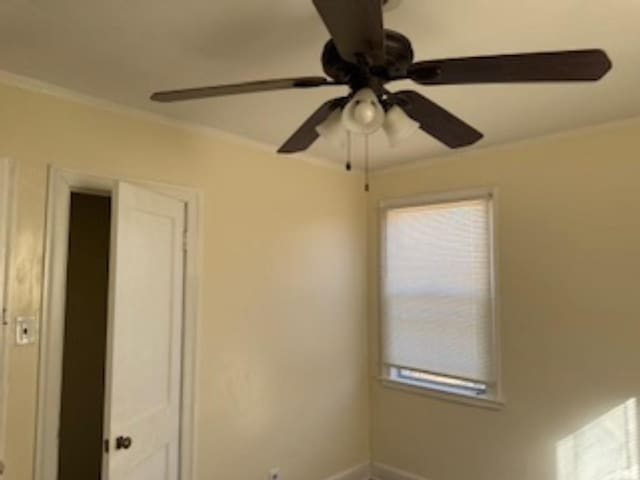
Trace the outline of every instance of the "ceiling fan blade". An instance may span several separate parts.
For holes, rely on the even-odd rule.
[[[408,77],[420,84],[428,85],[491,83],[532,82],[594,81],[603,77],[612,67],[611,61],[604,51],[597,49],[581,50],[505,55],[458,58],[418,62],[409,67]]]
[[[323,77],[301,77],[297,78],[291,78],[257,81],[233,84],[193,88],[156,92],[151,95],[151,100],[159,102],[171,102],[198,99],[230,95],[260,92],[286,89],[301,88],[307,88],[337,85],[335,82],[330,81]]]
[[[419,123],[421,129],[441,142],[451,148],[458,148],[471,145],[483,138],[483,134],[440,106],[415,91],[401,91],[393,94],[394,101],[399,106],[414,120]]]
[[[373,65],[379,65],[385,62],[382,0],[312,0],[315,6],[327,28],[342,58],[353,63],[357,63],[359,54],[363,56]]]
[[[327,101],[318,108],[291,136],[278,150],[278,153],[293,153],[306,150],[316,141],[319,135],[315,128],[326,120],[333,111],[345,105],[348,100],[347,96]]]

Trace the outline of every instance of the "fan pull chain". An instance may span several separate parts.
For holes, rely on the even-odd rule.
[[[347,142],[346,146],[347,150],[347,156],[346,169],[347,171],[351,171],[352,167],[351,158],[351,132],[347,131]]]
[[[369,181],[369,164],[370,158],[369,139],[369,135],[365,135],[365,145],[364,143],[365,151],[365,159],[364,157],[365,165],[365,181],[364,190],[365,192],[369,192],[370,188]]]

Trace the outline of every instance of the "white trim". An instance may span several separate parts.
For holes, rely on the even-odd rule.
[[[163,115],[113,102],[29,77],[0,69],[0,83],[30,91],[44,94],[115,112],[128,114],[188,131],[202,133],[208,136],[237,143],[276,155],[275,146],[211,127],[173,118]],[[437,152],[422,158],[403,161],[397,164],[393,162],[372,168],[376,175],[390,174],[427,167],[456,158],[468,157],[482,151],[540,144],[547,141],[558,140],[580,136],[593,132],[606,132],[638,122],[640,117],[635,115],[598,124],[577,127],[550,134],[543,134],[503,143],[495,142],[485,142],[459,150],[453,149]],[[307,152],[299,152],[293,156],[314,165],[334,169],[344,169],[344,164],[312,155]]]
[[[376,176],[391,175],[404,172],[408,172],[438,165],[444,162],[455,160],[472,160],[476,156],[491,151],[502,151],[506,149],[533,147],[549,142],[558,142],[578,138],[586,135],[606,133],[622,128],[626,128],[638,123],[640,119],[639,114],[595,124],[577,127],[552,133],[542,134],[506,142],[491,142],[487,141],[460,149],[452,149],[444,150],[422,158],[386,164],[374,169]]]
[[[426,205],[448,202],[464,201],[486,197],[493,198],[497,192],[497,188],[487,187],[480,187],[453,191],[445,191],[421,194],[407,197],[396,198],[381,200],[379,206],[381,210],[387,210],[395,208]]]
[[[407,472],[392,466],[374,462],[371,466],[372,480],[427,480],[426,478],[418,475]]]
[[[0,69],[0,83],[26,90],[72,101],[93,107],[134,116],[188,131],[201,133],[211,137],[237,143],[276,155],[275,146],[212,127],[170,117],[85,94],[40,80]],[[635,115],[596,124],[577,127],[553,133],[543,134],[507,142],[485,142],[461,149],[451,149],[434,153],[422,158],[403,161],[397,163],[391,162],[372,169],[375,175],[394,174],[400,172],[428,167],[443,161],[471,156],[482,151],[540,144],[544,142],[580,136],[593,132],[606,132],[640,121],[640,116]],[[307,152],[298,152],[293,156],[311,164],[328,168],[344,170],[342,163],[315,156]]]
[[[180,129],[187,132],[200,134],[218,140],[222,140],[242,145],[259,151],[268,153],[274,156],[283,156],[275,151],[278,147],[209,126],[178,119],[138,108],[128,106],[86,94],[81,93],[56,85],[32,78],[15,74],[4,70],[0,70],[0,83],[33,92],[51,96],[116,113],[123,114],[148,121]],[[288,156],[298,158],[313,165],[326,168],[344,170],[342,163],[314,156],[306,152],[299,152]]]
[[[57,464],[57,436],[59,419],[65,294],[68,228],[69,222],[69,198],[72,191],[96,193],[112,192],[120,179],[101,177],[51,166],[49,173],[49,184],[45,248],[45,272],[44,276],[39,369],[38,402],[35,460],[35,480],[56,480]],[[179,199],[185,202],[189,227],[187,231],[187,249],[185,265],[185,306],[183,344],[182,407],[180,459],[180,480],[191,480],[197,478],[195,449],[196,427],[195,417],[197,393],[196,377],[197,371],[197,333],[200,310],[201,222],[202,193],[186,188],[133,180],[121,179]]]
[[[415,196],[380,200],[378,211],[378,236],[379,240],[378,263],[378,324],[379,328],[378,343],[378,379],[383,386],[393,388],[412,393],[420,393],[441,399],[469,405],[496,409],[504,407],[505,402],[502,378],[500,333],[501,327],[500,320],[498,242],[498,230],[497,226],[499,195],[498,187],[478,187],[463,190],[428,193]],[[384,319],[385,303],[384,305],[385,266],[386,224],[385,215],[388,210],[396,208],[469,200],[487,198],[491,200],[489,225],[491,246],[492,316],[492,330],[493,338],[492,343],[493,363],[492,367],[495,374],[495,384],[490,394],[482,397],[474,397],[460,393],[449,392],[399,381],[389,377],[388,369],[384,363],[382,323]]]
[[[367,462],[356,466],[334,475],[325,480],[370,480],[371,470],[371,466],[369,462]]]
[[[15,204],[15,192],[16,166],[10,159],[0,158],[0,280],[0,338],[0,462],[3,470],[4,468],[5,442],[5,434],[7,414],[9,349],[12,330],[11,330],[9,297],[10,287],[9,282],[10,256],[12,240],[14,232]]]
[[[505,405],[504,400],[495,399],[488,397],[476,397],[459,393],[449,392],[434,388],[430,388],[392,379],[386,376],[381,376],[377,378],[383,386],[408,393],[420,395],[446,401],[493,410],[501,410]]]
[[[54,352],[62,352],[62,331],[64,319],[64,288],[66,272],[67,252],[65,239],[68,228],[69,192],[70,186],[62,175],[54,175],[50,171],[47,206],[45,246],[45,262],[43,284],[39,363],[38,402],[36,428],[36,442],[34,467],[36,480],[54,480],[57,473],[56,461],[58,425],[60,408],[59,403],[61,380],[61,355],[54,361]]]

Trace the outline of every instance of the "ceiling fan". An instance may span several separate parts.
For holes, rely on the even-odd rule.
[[[279,149],[278,153],[291,153],[307,150],[320,135],[345,127],[351,131],[367,134],[384,127],[392,143],[403,138],[413,125],[453,149],[474,144],[483,137],[482,133],[416,91],[408,90],[393,92],[387,90],[386,84],[398,80],[410,79],[421,85],[436,85],[540,82],[598,81],[613,67],[605,51],[595,49],[484,56],[421,61],[415,62],[411,42],[403,34],[383,28],[383,0],[312,0],[331,36],[322,53],[322,66],[329,79],[315,76],[258,81],[235,84],[156,92],[151,97],[152,101],[171,102],[229,95],[287,89],[301,89],[340,85],[349,86],[350,92],[347,96],[331,99],[320,106]]]

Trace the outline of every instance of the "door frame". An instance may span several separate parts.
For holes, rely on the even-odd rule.
[[[10,274],[11,247],[15,229],[15,192],[16,164],[10,158],[0,158],[0,276],[3,280],[0,290],[0,462],[4,468],[5,454],[5,442],[8,399],[8,375],[9,351],[11,335],[10,308]]]
[[[50,165],[46,221],[45,250],[40,351],[39,359],[35,462],[34,480],[57,480],[58,436],[60,413],[66,289],[66,274],[71,192],[111,195],[120,180],[184,201],[186,208],[185,264],[184,285],[184,311],[182,341],[182,376],[180,436],[180,480],[192,480],[197,478],[195,443],[197,426],[195,419],[197,404],[197,330],[200,311],[201,217],[202,193],[193,189],[151,182],[100,176]]]

